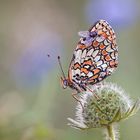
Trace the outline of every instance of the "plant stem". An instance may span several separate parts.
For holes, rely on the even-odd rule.
[[[115,140],[115,133],[113,124],[111,124],[107,126],[107,130],[108,136],[110,140]]]

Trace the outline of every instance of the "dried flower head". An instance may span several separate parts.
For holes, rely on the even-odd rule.
[[[71,122],[67,124],[70,125],[72,127],[83,130],[85,129],[96,128],[105,127],[109,127],[110,125],[120,121],[126,119],[130,116],[134,115],[138,110],[140,107],[140,100],[137,100],[134,104],[131,100],[124,91],[124,90],[119,87],[115,84],[109,83],[104,83],[97,86],[92,86],[88,87],[94,92],[89,91],[83,92],[80,100],[83,106],[83,109],[79,102],[76,108],[76,116],[75,120],[74,120],[70,118],[67,119]],[[95,98],[95,94],[99,97],[97,98],[99,99]],[[84,107],[84,112],[83,110]]]

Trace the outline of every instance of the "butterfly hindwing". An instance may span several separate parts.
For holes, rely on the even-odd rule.
[[[84,87],[85,85],[92,84],[92,85],[97,83],[101,81],[107,77],[107,76],[111,75],[116,68],[118,64],[118,48],[116,44],[116,36],[114,31],[110,25],[104,20],[101,20],[97,22],[87,31],[83,31],[79,32],[80,37],[81,37],[75,50],[71,62],[69,69],[68,79],[69,79],[71,83],[75,83],[79,85]]]

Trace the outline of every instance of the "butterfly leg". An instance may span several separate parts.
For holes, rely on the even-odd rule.
[[[78,94],[76,93],[72,93],[72,97],[77,101],[79,102],[81,106],[83,111],[81,112],[84,112],[84,107],[79,99],[76,95]]]
[[[97,93],[93,92],[95,91],[86,86],[86,90],[87,89],[95,95],[93,96],[97,99],[100,99],[98,95],[95,94]]]

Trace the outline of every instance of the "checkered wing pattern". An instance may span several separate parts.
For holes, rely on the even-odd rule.
[[[81,37],[74,52],[70,65],[68,74],[68,78],[71,83],[75,83],[76,84],[80,87],[86,87],[86,85],[92,85],[97,83],[103,80],[110,75],[111,75],[116,68],[118,64],[118,48],[116,42],[116,36],[114,31],[110,25],[104,20],[100,20],[94,24],[88,31],[83,31],[79,32],[80,37]]]

